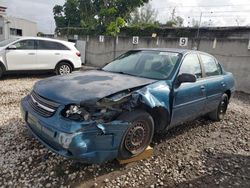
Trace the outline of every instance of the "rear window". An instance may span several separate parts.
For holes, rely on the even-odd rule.
[[[44,50],[69,50],[69,48],[62,44],[57,42],[49,41],[39,40],[37,45],[37,49]]]

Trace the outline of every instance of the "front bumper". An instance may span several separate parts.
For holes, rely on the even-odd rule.
[[[56,153],[65,157],[73,159],[82,161],[88,163],[102,163],[116,158],[118,154],[118,150],[124,133],[128,127],[128,123],[124,123],[120,121],[115,121],[108,123],[99,124],[95,121],[83,122],[74,122],[62,117],[60,113],[64,106],[60,106],[57,111],[52,117],[46,118],[39,115],[32,109],[27,100],[29,96],[26,97],[21,100],[21,112],[24,119],[26,123],[28,128],[37,139],[44,145],[48,148]]]

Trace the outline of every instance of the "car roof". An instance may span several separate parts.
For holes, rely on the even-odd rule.
[[[42,40],[58,42],[63,43],[67,45],[72,45],[75,43],[71,42],[70,42],[62,40],[55,39],[43,37],[17,37],[17,39],[21,39],[34,40]]]
[[[184,54],[190,52],[199,52],[201,51],[187,49],[181,48],[140,48],[136,49],[132,49],[134,50],[149,51],[159,51],[174,52]],[[206,52],[201,52],[204,53]]]

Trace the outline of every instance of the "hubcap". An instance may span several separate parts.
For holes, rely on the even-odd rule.
[[[62,65],[61,67],[60,65],[59,71],[60,75],[65,75],[70,73],[71,71],[69,66],[67,65]]]
[[[223,99],[220,104],[219,109],[219,114],[220,118],[223,118],[224,114],[225,115],[227,108],[227,99]]]
[[[143,150],[149,138],[149,131],[148,126],[146,126],[145,122],[141,121],[140,121],[133,123],[131,127],[129,129],[127,134],[125,138],[125,145],[126,149],[132,153],[133,154],[137,154]]]

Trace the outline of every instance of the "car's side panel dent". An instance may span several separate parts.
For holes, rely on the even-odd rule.
[[[147,86],[139,90],[135,91],[132,95],[135,104],[135,100],[138,105],[142,104],[146,106],[146,110],[151,114],[155,122],[155,130],[157,131],[161,131],[167,128],[168,124],[169,126],[170,118],[169,120],[170,114],[170,101],[171,99],[169,86],[167,82],[165,81],[161,81]]]

